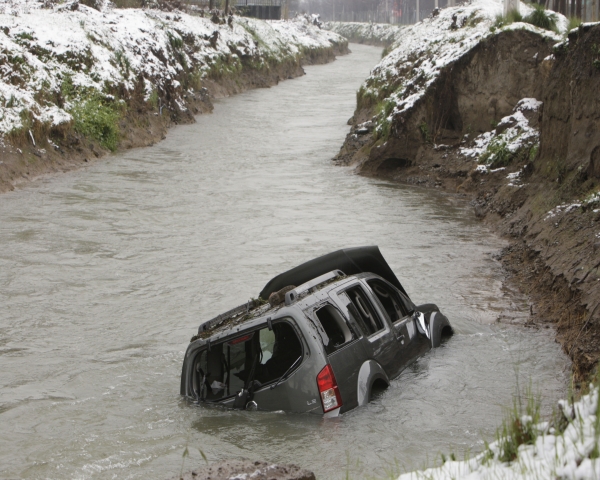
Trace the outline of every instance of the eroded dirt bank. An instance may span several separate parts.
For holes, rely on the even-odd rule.
[[[169,126],[194,122],[194,115],[213,111],[211,99],[239,93],[252,88],[264,88],[304,74],[303,65],[325,63],[349,52],[347,40],[335,34],[322,30],[302,16],[287,22],[268,22],[240,17],[204,18],[181,13],[152,10],[115,10],[100,2],[98,8],[91,8],[76,1],[65,4],[46,3],[34,6],[17,1],[0,11],[0,192],[7,191],[42,174],[70,170],[117,150],[150,145],[164,138]]]
[[[477,42],[460,52],[440,51],[438,57],[425,53],[431,44],[418,49],[393,52],[379,65],[358,94],[358,103],[351,132],[335,161],[339,164],[354,165],[359,173],[455,192],[471,202],[477,215],[513,241],[500,255],[509,276],[532,300],[528,325],[535,327],[553,324],[565,352],[571,357],[576,378],[582,379],[596,367],[600,354],[600,88],[600,25],[585,25],[573,31],[563,43],[531,26],[517,24],[498,29],[488,23]],[[467,32],[458,40],[455,32],[468,29],[479,14],[462,7],[440,15],[448,18],[432,19],[429,27],[433,42],[444,40],[462,44],[475,36]],[[440,33],[447,29],[449,37]]]

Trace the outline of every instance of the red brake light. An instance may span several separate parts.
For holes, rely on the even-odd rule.
[[[320,394],[324,412],[326,413],[342,406],[342,402],[337,383],[331,366],[328,363],[317,376],[317,383]]]

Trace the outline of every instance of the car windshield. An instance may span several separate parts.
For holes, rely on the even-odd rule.
[[[255,388],[279,379],[302,355],[302,345],[295,330],[289,322],[285,321],[273,322],[271,331],[266,325],[262,329],[242,333],[238,336],[226,342],[210,346],[210,351],[205,350],[199,356],[196,362],[197,386],[197,393],[200,400],[216,401],[235,394],[253,383]]]

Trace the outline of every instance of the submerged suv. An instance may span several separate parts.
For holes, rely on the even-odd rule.
[[[452,329],[447,319],[434,304],[414,305],[376,246],[340,250],[307,262],[274,278],[265,286],[258,299],[231,310],[201,325],[197,334],[193,337],[185,355],[181,379],[181,394],[196,402],[219,404],[232,408],[307,412],[329,416],[335,416],[368,402],[374,389],[385,387],[410,363],[433,347],[439,347],[442,337],[452,335]]]

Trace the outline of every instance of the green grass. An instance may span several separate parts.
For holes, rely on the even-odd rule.
[[[117,105],[113,102],[105,101],[101,95],[96,94],[76,104],[69,112],[73,117],[75,131],[85,136],[96,140],[104,147],[111,151],[115,151],[117,149],[120,133],[118,123],[121,117],[121,112]]]
[[[377,103],[375,109],[377,115],[378,127],[375,131],[376,133],[376,139],[387,139],[391,131],[391,123],[389,117],[394,108],[396,104],[392,99],[387,99]]]
[[[506,16],[501,14],[497,15],[494,23],[490,28],[491,31],[495,31],[495,29],[504,27],[513,23],[522,22],[528,23],[543,29],[557,32],[556,17],[553,13],[546,10],[543,5],[533,3],[529,5],[533,7],[533,11],[529,14],[523,17],[520,12],[516,10],[510,10]]]
[[[497,168],[507,166],[511,161],[513,156],[508,147],[506,142],[498,139],[493,139],[490,143],[483,154],[480,156],[479,163],[488,165],[492,168]]]
[[[543,5],[535,3],[532,3],[533,11],[528,15],[523,18],[523,21],[543,29],[557,32],[556,17],[552,12],[547,11]]]
[[[540,418],[541,400],[539,395],[533,396],[530,386],[523,396],[520,394],[514,399],[512,409],[508,410],[502,423],[496,434],[499,448],[498,459],[503,462],[510,462],[516,459],[518,454],[518,449],[520,445],[533,445],[539,434],[537,426],[540,422]]]
[[[579,18],[574,16],[575,17],[568,17],[568,23],[567,32],[580,27],[583,21]]]
[[[150,104],[154,110],[158,108],[158,101],[159,97],[158,96],[158,92],[155,88],[151,93],[148,99],[148,104]]]
[[[522,22],[523,18],[519,11],[515,10],[510,10],[506,16],[501,14],[496,16],[494,24],[492,28],[501,28],[504,26],[517,22]]]

